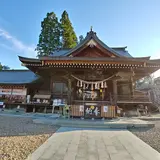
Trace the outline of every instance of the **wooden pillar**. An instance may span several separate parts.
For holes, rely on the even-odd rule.
[[[72,88],[71,79],[72,78],[68,77],[68,105],[71,105],[71,100],[72,100],[71,96]]]
[[[117,95],[117,81],[115,80],[113,80],[113,94],[116,95]]]
[[[50,79],[50,93],[54,92],[53,91],[53,78],[51,74]]]
[[[134,93],[133,82],[133,77],[131,77],[130,80],[130,89],[131,97]]]
[[[117,102],[117,81],[115,80],[113,80],[113,97],[114,95],[113,103],[116,104]]]
[[[52,113],[53,115],[54,111],[55,106],[52,106]]]
[[[45,106],[44,111],[44,113],[47,113],[47,106]]]
[[[37,112],[36,111],[36,107],[34,105],[33,109],[33,113]]]

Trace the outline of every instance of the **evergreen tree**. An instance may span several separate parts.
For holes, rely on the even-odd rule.
[[[84,39],[83,35],[80,35],[79,38],[79,43],[81,43]]]
[[[0,71],[3,70],[9,70],[11,68],[5,65],[2,65],[0,62]]]
[[[38,51],[38,56],[49,55],[61,47],[60,38],[60,23],[58,22],[58,18],[56,16],[54,12],[49,12],[51,13],[47,13],[47,15],[41,23],[41,32],[39,36],[39,44],[38,42],[36,50]]]
[[[10,70],[10,67],[5,65],[3,65],[2,68],[4,70]]]
[[[61,22],[62,36],[62,48],[72,48],[76,46],[77,44],[77,37],[72,26],[72,24],[69,19],[69,18],[68,14],[65,10],[62,14],[60,22]]]
[[[0,72],[3,68],[3,67],[1,63],[0,64]]]

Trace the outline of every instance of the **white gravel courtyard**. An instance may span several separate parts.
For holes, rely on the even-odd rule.
[[[0,116],[0,160],[22,160],[26,159],[29,154],[31,153],[48,139],[57,129],[56,127],[49,125],[38,124],[34,124],[30,118],[22,118],[14,117]]]

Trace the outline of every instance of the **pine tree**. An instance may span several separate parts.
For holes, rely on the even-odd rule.
[[[76,46],[77,44],[77,37],[72,26],[72,23],[71,23],[67,12],[65,10],[62,14],[60,22],[61,22],[62,36],[62,48],[72,48]]]
[[[41,32],[39,36],[39,44],[38,42],[36,50],[38,51],[38,56],[49,55],[61,47],[60,36],[61,31],[60,27],[60,23],[58,22],[58,18],[56,16],[54,12],[49,12],[51,13],[47,13],[47,15],[41,23]]]

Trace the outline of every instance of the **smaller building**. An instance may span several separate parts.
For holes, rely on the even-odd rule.
[[[16,103],[17,104],[25,103],[26,101],[26,97],[29,92],[31,92],[30,88],[33,88],[36,82],[37,85],[38,76],[37,76],[32,72],[28,70],[3,70],[1,71],[0,72],[0,101],[6,102],[5,103],[7,107],[16,107]]]

